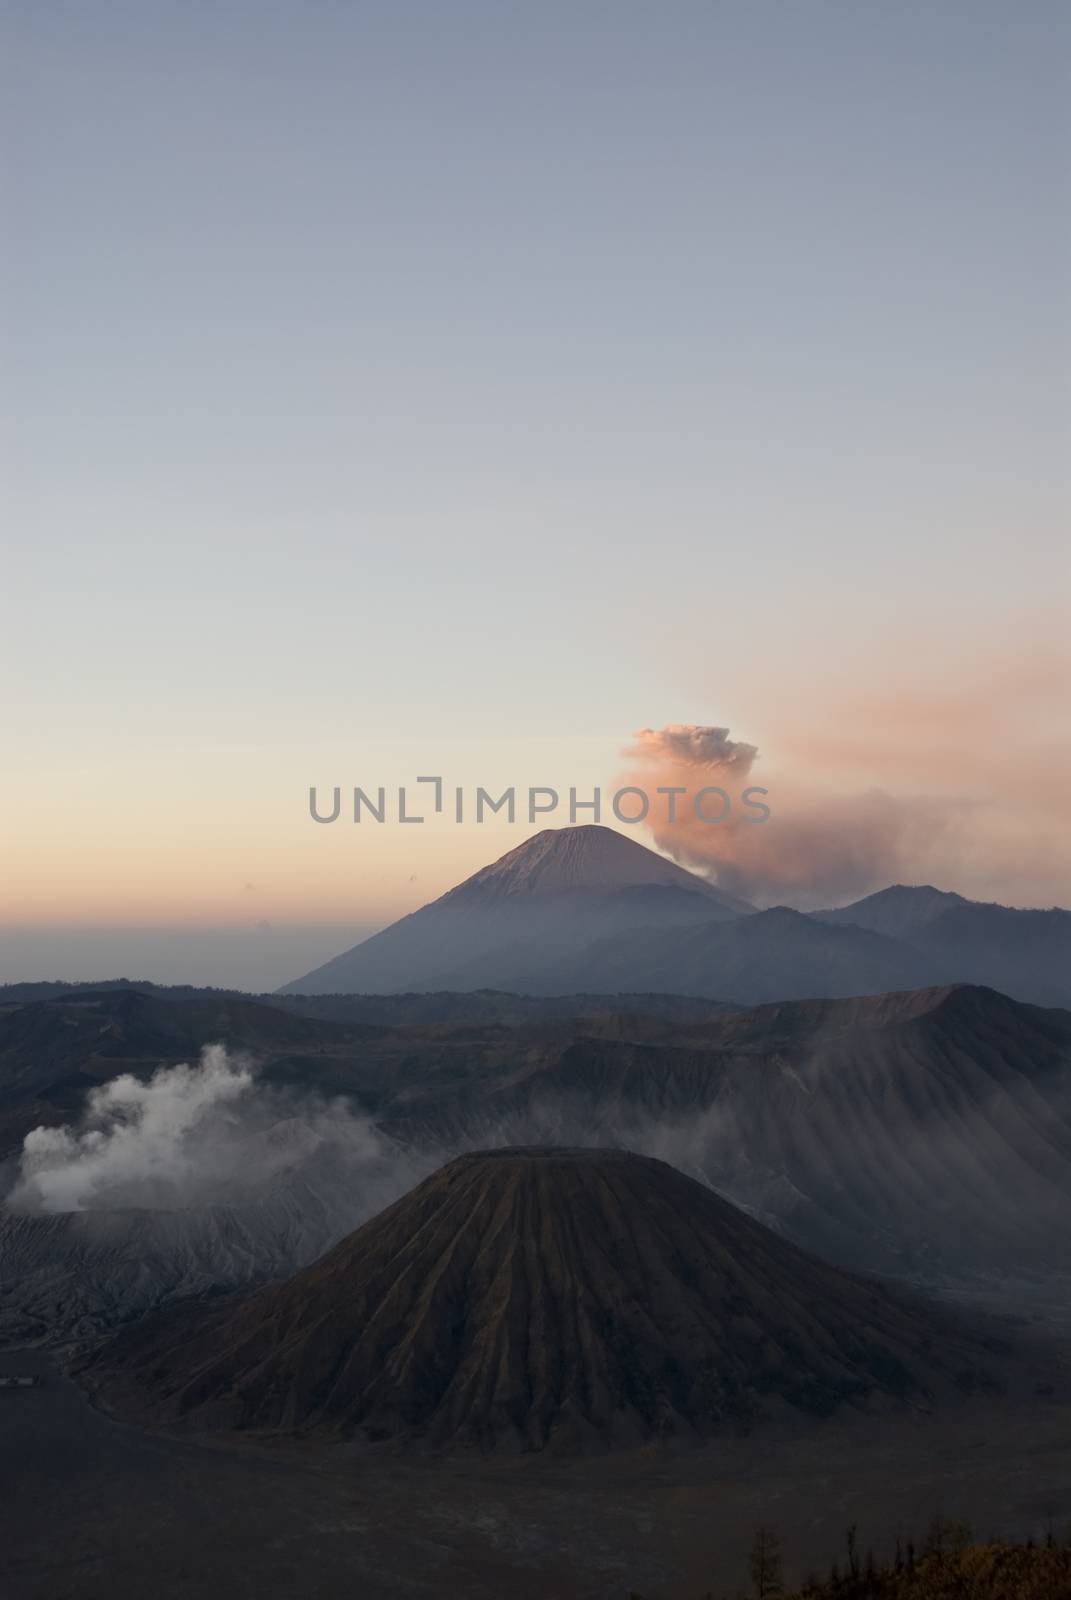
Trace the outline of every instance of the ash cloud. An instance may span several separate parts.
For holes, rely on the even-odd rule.
[[[757,747],[730,738],[729,729],[710,726],[671,724],[660,730],[642,729],[634,735],[635,743],[624,752],[625,756],[644,761],[679,763],[719,770],[742,780],[748,776],[759,753]]]
[[[805,787],[777,775],[768,778],[754,771],[760,755],[756,746],[732,739],[726,727],[672,724],[660,730],[643,729],[622,753],[630,765],[623,781],[645,788],[680,786],[692,794],[705,785],[721,786],[733,798],[729,814],[720,825],[701,820],[685,796],[673,821],[653,804],[647,822],[657,845],[687,867],[698,870],[732,894],[761,906],[786,902],[805,910],[857,898],[891,882],[924,878],[938,860],[938,850],[967,809],[962,802],[919,796],[898,796],[877,789],[853,795]],[[740,801],[745,786],[768,789],[769,821],[756,824]]]
[[[39,1127],[25,1136],[15,1183],[5,1202],[8,1210],[34,1214],[128,1210],[179,1210],[245,1203],[274,1184],[313,1182],[340,1187],[360,1176],[362,1188],[389,1202],[429,1169],[391,1146],[347,1101],[278,1091],[259,1082],[252,1060],[211,1043],[194,1063],[160,1068],[147,1082],[126,1073],[91,1091],[78,1123],[57,1128]]]

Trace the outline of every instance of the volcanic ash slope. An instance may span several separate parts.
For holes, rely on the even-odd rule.
[[[168,1316],[128,1331],[90,1363],[89,1381],[106,1387],[121,1378],[126,1403],[145,1420],[208,1429],[314,1431],[350,1437],[512,1451],[628,1444],[671,1434],[701,1437],[769,1413],[829,1413],[839,1406],[926,1405],[944,1389],[990,1386],[990,1353],[946,1315],[822,1263],[780,1238],[692,1179],[659,1161],[620,1151],[538,1148],[471,1153],[449,1163],[296,1276],[235,1306]]]

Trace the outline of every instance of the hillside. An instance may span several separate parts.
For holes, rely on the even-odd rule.
[[[667,1164],[619,1151],[540,1148],[481,1152],[456,1159],[284,1285],[268,1288],[235,1309],[193,1312],[181,1323],[131,1329],[89,1364],[92,1382],[133,1387],[138,1415],[205,1428],[312,1430],[491,1450],[602,1447],[671,1434],[699,1437],[786,1410],[828,1415],[842,1405],[928,1404],[940,1393],[992,1387],[993,1352],[945,1315],[836,1270],[795,1248]]]
[[[852,926],[828,926],[785,906],[724,922],[674,929],[640,928],[591,943],[580,959],[543,967],[533,983],[548,992],[567,983],[570,974],[587,989],[688,993],[711,998],[729,998],[744,1006],[778,999],[839,998],[924,986],[933,982],[934,964],[911,947],[891,937]],[[506,986],[521,981],[516,973]]]
[[[588,825],[541,831],[437,899],[308,974],[282,987],[282,993],[319,994],[440,989],[514,988],[523,993],[562,992],[556,981],[543,982],[540,975],[580,957],[591,942],[628,930],[688,926],[732,919],[753,909],[613,829]],[[570,993],[589,987],[580,976],[569,988]]]
[[[928,886],[895,885],[838,910],[815,913],[816,919],[847,929],[861,929],[908,943],[944,980],[991,985],[1039,1005],[1071,1005],[1071,913],[1061,908],[1022,909],[975,901]]]

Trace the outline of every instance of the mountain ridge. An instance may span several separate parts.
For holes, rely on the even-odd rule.
[[[987,984],[1039,1005],[1071,1005],[1071,913],[1061,909],[1027,910],[977,902],[931,885],[891,885],[843,908],[807,913],[782,905],[758,911],[613,829],[591,825],[543,830],[431,902],[279,990],[281,995],[495,989],[537,995],[598,991],[683,993],[747,1007],[777,998],[817,997],[833,998],[958,982]]]

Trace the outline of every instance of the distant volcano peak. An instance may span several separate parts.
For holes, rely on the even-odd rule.
[[[386,992],[436,989],[539,988],[542,975],[579,962],[594,942],[641,928],[696,925],[709,920],[734,920],[754,909],[614,828],[590,824],[540,831],[436,899],[284,989],[293,993]]]
[[[540,831],[442,897],[442,904],[479,896],[484,899],[508,896],[558,893],[579,890],[609,891],[647,886],[690,890],[745,912],[751,908],[722,894],[713,885],[616,830],[596,823]]]

